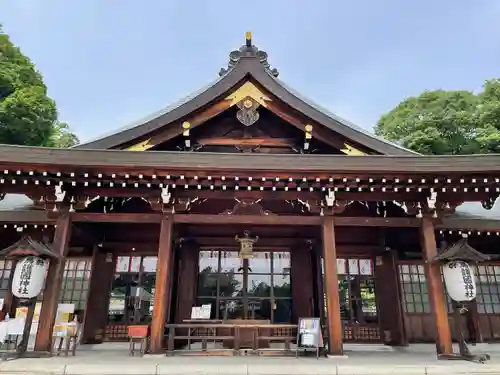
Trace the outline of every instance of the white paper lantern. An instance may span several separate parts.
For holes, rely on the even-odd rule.
[[[15,269],[12,281],[12,292],[15,297],[26,299],[33,298],[39,295],[43,287],[45,279],[46,273],[45,261],[42,258],[34,256],[27,256],[18,262]]]
[[[476,285],[474,273],[471,266],[466,261],[450,261],[442,266],[444,279],[447,291],[449,295],[454,301],[459,302],[472,301],[476,296]]]

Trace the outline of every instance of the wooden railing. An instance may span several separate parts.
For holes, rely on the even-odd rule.
[[[296,339],[297,325],[281,324],[246,324],[242,323],[234,324],[224,322],[220,323],[194,323],[172,324],[166,325],[167,331],[167,356],[176,353],[194,353],[209,355],[236,355],[243,351],[251,351],[255,354],[271,353],[282,354],[293,353],[292,344]],[[271,346],[271,344],[282,344],[278,347]]]

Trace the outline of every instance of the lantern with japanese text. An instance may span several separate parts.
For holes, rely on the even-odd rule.
[[[443,359],[461,359],[469,361],[485,362],[491,358],[488,354],[472,354],[469,349],[465,340],[464,327],[466,319],[463,317],[469,314],[468,303],[476,298],[476,283],[472,265],[489,260],[489,256],[478,251],[470,246],[465,237],[449,245],[444,241],[442,242],[441,251],[432,259],[427,262],[434,263],[440,264],[447,293],[453,301],[453,317],[456,330],[458,334],[459,353],[443,353],[438,350],[438,358]]]
[[[28,236],[20,239],[8,247],[0,251],[0,258],[13,259],[16,264],[12,280],[11,289],[13,295],[21,299],[31,299],[37,297],[40,293],[43,287],[45,281],[48,262],[52,259],[59,258],[59,255],[52,251],[48,244],[34,240]]]
[[[460,302],[472,301],[476,296],[476,285],[474,273],[472,267],[467,262],[460,260],[450,261],[442,265],[442,269],[447,292],[452,300]]]
[[[46,263],[42,258],[35,256],[28,256],[17,262],[12,281],[12,285],[11,289],[14,296],[23,299],[28,299],[33,298],[39,295],[43,287],[46,274]]]

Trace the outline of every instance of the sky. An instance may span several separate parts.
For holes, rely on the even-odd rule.
[[[500,77],[500,0],[426,0],[412,1],[390,0],[255,0],[250,2],[210,0],[0,0],[0,22],[15,44],[32,60],[43,75],[51,97],[57,101],[60,119],[67,122],[84,142],[132,123],[178,100],[215,80],[221,67],[227,67],[228,53],[244,44],[245,32],[252,31],[254,45],[268,53],[271,65],[279,70],[281,79],[296,90],[331,111],[367,129],[372,129],[379,118],[407,97],[417,95],[424,90],[441,89],[479,90],[486,79]]]

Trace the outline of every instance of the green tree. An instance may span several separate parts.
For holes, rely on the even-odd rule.
[[[423,154],[463,154],[496,153],[500,152],[500,80],[495,79],[486,82],[483,91],[477,94],[467,91],[447,91],[443,90],[427,91],[416,97],[411,97],[403,101],[395,108],[381,117],[375,128],[376,134],[397,142],[403,146]]]
[[[56,122],[53,127],[50,142],[48,146],[52,147],[63,148],[68,148],[79,144],[79,138],[75,134],[71,132],[68,124],[63,122]]]
[[[40,146],[65,147],[72,146],[78,142],[78,138],[70,132],[67,124],[57,122],[57,112],[55,102],[47,96],[47,89],[40,74],[30,60],[22,54],[19,48],[12,44],[7,34],[3,32],[0,25],[0,143],[9,144]]]

